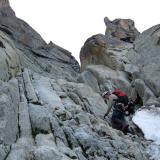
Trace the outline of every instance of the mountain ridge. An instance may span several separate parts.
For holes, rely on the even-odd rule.
[[[153,105],[152,110],[160,106],[159,85],[157,68],[159,67],[159,34],[160,30],[158,26],[153,27],[141,34],[137,31],[132,20],[126,20],[120,19],[113,21],[105,18],[105,23],[110,26],[106,31],[105,35],[101,34],[95,35],[89,38],[82,47],[80,54],[81,60],[81,71],[78,63],[70,52],[51,42],[48,45],[37,32],[25,22],[17,18],[13,13],[9,5],[5,11],[0,9],[0,40],[0,111],[0,160],[85,160],[104,160],[108,159],[115,160],[149,160],[152,155],[147,153],[148,148],[152,143],[144,138],[141,132],[131,120],[132,116],[128,118],[127,122],[135,129],[135,135],[129,134],[125,135],[122,131],[113,129],[110,123],[110,119],[112,112],[104,120],[104,115],[108,107],[101,96],[104,91],[118,88],[122,90],[129,96],[131,95],[139,98],[139,102],[143,103],[146,110],[150,110],[150,106]],[[7,5],[10,1],[1,1],[3,6]],[[155,57],[152,57],[151,50]],[[150,64],[148,68],[146,64]]]

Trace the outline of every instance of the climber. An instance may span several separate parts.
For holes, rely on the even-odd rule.
[[[127,95],[121,91],[117,89],[112,93],[111,93],[108,91],[104,92],[102,95],[103,98],[109,101],[107,101],[108,105],[108,108],[106,114],[105,113],[104,118],[108,115],[113,105],[113,113],[111,117],[111,123],[113,128],[123,131],[124,134],[128,133],[129,131],[130,133],[129,126],[126,122],[125,117],[126,114],[129,114],[127,110],[128,106],[128,102],[129,102]]]

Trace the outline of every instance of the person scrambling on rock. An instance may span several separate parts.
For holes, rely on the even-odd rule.
[[[112,107],[113,107],[113,113],[111,117],[111,123],[113,128],[123,131],[124,135],[125,134],[129,132],[131,132],[129,128],[129,126],[126,121],[124,116],[129,114],[128,103],[129,105],[129,100],[126,94],[121,91],[117,89],[112,93],[108,91],[104,92],[102,95],[103,98],[107,100],[108,108],[106,114],[105,113],[104,118],[108,115]]]

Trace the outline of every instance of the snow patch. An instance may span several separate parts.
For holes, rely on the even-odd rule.
[[[160,146],[160,112],[159,114],[153,110],[149,110],[146,109],[136,112],[134,117],[133,118],[133,122],[139,126],[142,130],[144,133],[146,139],[150,140],[154,140],[156,144],[159,144]]]
[[[159,160],[160,158],[160,108],[156,108],[153,106],[151,106],[150,109],[145,109],[137,111],[132,119],[134,123],[138,126],[140,127],[143,132],[146,139],[154,141],[148,146],[147,150],[147,153],[150,155],[150,159],[153,160]]]

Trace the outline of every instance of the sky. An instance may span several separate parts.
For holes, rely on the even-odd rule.
[[[71,52],[74,57],[79,61],[79,56],[80,50],[86,40],[93,35],[100,33],[105,34],[105,30],[104,17],[108,17],[111,21],[117,18],[131,19],[135,21],[135,25],[137,29],[141,32],[151,27],[152,26],[160,23],[160,19],[159,8],[160,0],[10,0],[11,7],[13,8],[16,13],[17,17],[21,18],[31,25],[42,37],[47,43],[51,41],[56,44],[62,47]]]

